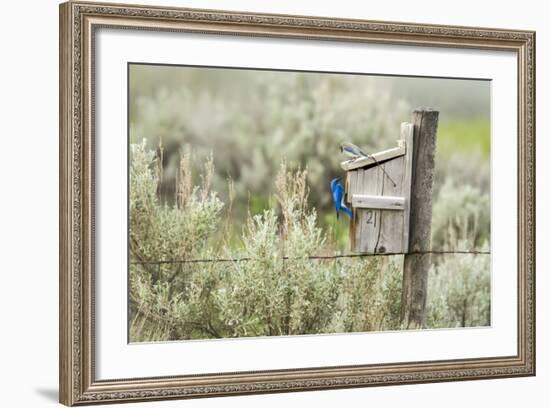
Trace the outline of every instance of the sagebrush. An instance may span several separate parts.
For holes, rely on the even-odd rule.
[[[325,259],[309,259],[320,254],[333,254],[336,247],[333,231],[322,227],[315,209],[308,204],[309,187],[307,170],[280,165],[274,180],[274,191],[269,208],[257,213],[248,212],[242,229],[237,235],[232,227],[232,179],[226,180],[230,199],[224,203],[212,188],[214,161],[211,155],[206,161],[198,182],[195,186],[189,148],[180,157],[172,201],[162,200],[162,148],[152,152],[144,142],[131,145],[130,170],[130,342],[149,341],[308,334],[367,331],[398,330],[400,326],[402,256]],[[431,328],[490,325],[490,279],[489,258],[467,257],[435,259],[430,277],[427,326]],[[464,246],[487,248],[489,222],[484,195],[449,182],[441,189],[434,206],[434,242],[448,248]]]

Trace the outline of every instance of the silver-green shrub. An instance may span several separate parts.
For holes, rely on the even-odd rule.
[[[462,255],[445,257],[440,263],[435,264],[430,271],[429,280],[426,326],[432,328],[442,328],[488,326],[491,322],[491,309],[490,294],[491,290],[490,261],[490,256]]]
[[[308,206],[307,171],[292,171],[282,164],[275,180],[274,207],[259,214],[249,214],[238,245],[223,245],[228,236],[219,232],[224,221],[223,205],[215,193],[209,190],[212,161],[206,162],[201,187],[192,186],[188,155],[182,157],[178,174],[177,199],[174,204],[161,203],[158,194],[160,175],[156,155],[140,145],[132,145],[130,173],[130,245],[130,341],[146,341],[307,334],[398,329],[401,291],[401,258],[323,258],[322,253],[329,254],[334,245],[318,224],[316,211]],[[172,263],[154,263],[160,260],[187,261]]]
[[[490,325],[491,319],[490,307],[491,279],[491,271],[490,256],[486,254],[448,254],[444,256],[433,255],[433,264],[428,279],[427,327],[438,328],[484,326]],[[438,250],[455,251],[471,251],[490,252],[490,195],[479,188],[468,184],[455,182],[452,178],[448,178],[437,194],[433,209],[432,232],[432,246]]]
[[[432,229],[432,246],[440,250],[471,250],[482,247],[490,240],[490,197],[479,188],[468,184],[458,184],[453,178],[448,177],[436,196],[433,206]]]
[[[252,71],[210,70],[192,71],[180,76],[172,87],[160,87],[146,97],[137,96],[132,102],[130,136],[132,143],[138,143],[146,137],[150,149],[155,148],[160,138],[165,150],[162,194],[172,199],[178,165],[180,145],[192,145],[198,164],[208,156],[214,145],[216,154],[216,171],[212,181],[214,189],[225,199],[227,190],[226,179],[228,174],[233,179],[238,208],[244,208],[249,193],[258,201],[259,212],[267,207],[261,201],[273,186],[266,186],[266,180],[274,180],[282,157],[290,164],[307,163],[309,170],[307,176],[312,201],[325,211],[330,205],[330,196],[326,194],[327,181],[340,172],[340,163],[343,159],[338,150],[339,143],[345,140],[357,143],[370,152],[394,146],[399,136],[399,122],[409,119],[409,105],[393,95],[391,81],[359,75],[350,76],[303,73]],[[136,78],[147,79],[148,75],[139,76],[140,68],[134,67]],[[243,220],[247,214],[234,214]],[[146,84],[139,84],[139,89],[147,88]],[[175,73],[171,72],[167,79],[174,78]],[[219,83],[221,77],[225,78],[223,85]]]
[[[200,186],[193,186],[189,152],[180,159],[174,204],[162,203],[158,193],[162,172],[155,154],[142,143],[131,145],[130,186],[130,335],[131,341],[142,341],[329,333],[399,329],[402,273],[402,257],[323,258],[323,254],[331,255],[334,244],[318,223],[316,210],[308,207],[307,171],[289,170],[283,163],[275,177],[274,207],[254,216],[249,213],[238,244],[225,245],[228,238],[224,228],[224,205],[210,186],[214,171],[212,157],[205,162]],[[429,280],[426,327],[437,328],[490,325],[490,256],[451,255],[441,258],[435,257]],[[433,236],[435,245],[448,250],[470,248],[488,251],[489,223],[488,197],[469,185],[457,186],[449,180],[439,191],[434,204]],[[230,222],[231,206],[229,202],[225,223]]]

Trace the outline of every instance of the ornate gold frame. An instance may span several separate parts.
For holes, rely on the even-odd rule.
[[[525,31],[325,18],[111,4],[69,2],[60,5],[60,368],[60,401],[67,405],[276,392],[505,377],[535,375],[535,32]],[[348,41],[364,41],[389,44],[405,44],[514,51],[518,55],[518,181],[518,350],[515,356],[361,366],[328,367],[233,374],[121,379],[99,381],[94,378],[94,299],[93,200],[94,194],[93,159],[93,50],[95,29],[106,26],[137,29]]]

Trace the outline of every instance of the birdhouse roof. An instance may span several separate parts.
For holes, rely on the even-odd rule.
[[[348,171],[369,167],[381,162],[389,160],[405,155],[406,151],[406,145],[404,140],[399,140],[397,147],[392,148],[369,155],[369,157],[364,157],[357,159],[352,159],[345,161],[341,162],[341,166],[343,170]]]

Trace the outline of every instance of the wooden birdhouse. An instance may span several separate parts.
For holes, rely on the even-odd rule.
[[[368,157],[343,161],[340,166],[347,172],[345,187],[345,198],[346,204],[353,212],[350,228],[351,251],[370,254],[395,253],[407,253],[409,244],[409,230],[413,145],[413,125],[409,123],[402,123],[401,128],[401,133],[396,147],[372,154]]]

